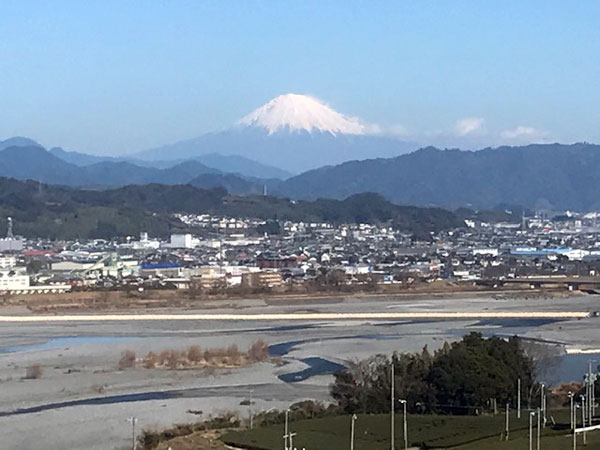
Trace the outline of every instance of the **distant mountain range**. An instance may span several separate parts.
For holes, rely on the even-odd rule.
[[[36,142],[26,137],[16,137],[0,142],[0,176],[36,180],[52,184],[103,188],[135,184],[190,184],[202,188],[224,187],[232,194],[261,194],[266,187],[269,194],[295,199],[344,198],[356,194],[372,191],[397,204],[485,209],[507,204],[536,209],[565,210],[600,210],[600,146],[584,143],[568,145],[556,144],[539,144],[516,147],[487,148],[479,151],[443,150],[430,147],[407,153],[415,145],[395,138],[372,134],[372,127],[355,118],[340,114],[318,99],[306,95],[286,94],[275,98],[248,114],[227,130],[120,157],[96,156],[55,147],[47,151]]]
[[[29,138],[23,137],[13,137],[0,142],[0,151],[10,147],[15,147],[38,146],[42,146],[34,140]]]
[[[266,187],[268,194],[295,199],[310,199],[325,198],[344,199],[352,195],[367,192],[377,193],[396,204],[445,207],[452,209],[465,206],[476,209],[488,209],[503,205],[514,205],[532,209],[563,210],[569,209],[581,211],[600,210],[600,145],[582,143],[569,145],[555,144],[539,144],[520,147],[503,147],[476,151],[442,150],[430,147],[393,158],[381,158],[347,162],[334,166],[326,166],[283,180],[275,178],[260,178],[225,172],[206,165],[197,160],[156,162],[158,167],[146,166],[114,158],[98,159],[94,156],[54,149],[47,151],[37,143],[26,138],[15,138],[0,143],[0,175],[23,180],[30,179],[52,184],[100,188],[149,183],[172,184],[189,184],[202,188],[223,187],[232,194],[262,194]],[[5,147],[9,144],[21,144],[26,146]],[[212,160],[219,160],[220,156],[214,156]]]
[[[492,148],[476,151],[442,150],[430,147],[393,158],[346,162],[342,164],[309,171],[285,181],[278,186],[278,194],[300,199],[310,199],[322,197],[342,199],[359,192],[377,192],[396,204],[430,205],[449,207],[470,206],[477,208],[491,208],[499,204],[510,204],[539,209],[578,210],[600,210],[600,146],[586,143],[569,145],[553,144]]]
[[[53,148],[48,151],[34,141],[26,138],[15,138],[0,143],[0,175],[21,180],[33,180],[49,184],[93,188],[102,188],[153,183],[168,184],[190,184],[203,188],[223,187],[233,194],[262,194],[266,185],[269,190],[279,185],[281,180],[274,178],[265,179],[246,176],[236,173],[225,173],[218,169],[205,165],[197,160],[157,162],[156,166],[146,165],[142,162],[90,155]],[[207,159],[213,162],[223,162],[222,167],[233,167],[245,158],[223,157],[216,155]],[[257,169],[260,173],[260,164],[250,161],[247,167]],[[5,147],[3,143],[23,145]],[[266,173],[271,173],[267,167]]]
[[[128,157],[117,157],[93,155],[72,151],[68,151],[58,147],[49,148],[50,153],[67,162],[80,166],[86,166],[101,162],[127,162],[141,167],[162,168],[167,168],[186,161],[197,161],[208,167],[215,169],[220,172],[238,174],[242,176],[267,179],[274,178],[278,178],[282,179],[290,177],[291,173],[273,166],[267,164],[263,164],[245,157],[237,155],[224,155],[216,153],[199,154],[192,154],[187,157],[176,157],[165,151],[165,160],[150,160]]]
[[[275,166],[295,174],[325,165],[336,164],[349,160],[395,156],[417,148],[416,144],[385,136],[370,134],[369,127],[356,119],[342,115],[314,97],[296,94],[286,94],[275,98],[244,117],[233,127],[225,131],[205,134],[199,137],[136,153],[133,157],[145,160],[185,159],[198,158],[205,163],[202,155],[212,154],[229,155],[239,155],[261,163]],[[252,176],[271,178],[288,178],[281,174],[274,173],[267,176],[256,174]]]
[[[204,174],[220,174],[218,170],[208,167],[197,161],[188,161],[163,169],[148,167],[141,167],[128,162],[120,161],[103,161],[84,166],[79,166],[63,160],[39,146],[13,147],[0,150],[0,175],[24,180],[29,179],[51,184],[71,186],[118,186],[132,184],[160,183],[167,184],[184,184]]]

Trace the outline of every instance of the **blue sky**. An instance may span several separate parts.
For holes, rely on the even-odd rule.
[[[594,1],[373,1],[179,1],[42,1],[2,0],[0,11],[0,140],[17,134],[37,138],[42,144],[95,153],[123,154],[200,135],[204,132],[223,129],[271,98],[286,92],[307,93],[322,99],[337,110],[378,126],[385,132],[418,142],[471,147],[533,141],[600,141],[600,2]]]

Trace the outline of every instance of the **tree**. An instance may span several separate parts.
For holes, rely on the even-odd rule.
[[[466,414],[482,407],[493,397],[502,404],[514,400],[519,378],[524,392],[531,391],[534,385],[534,372],[532,359],[524,352],[521,340],[515,337],[508,340],[493,337],[485,340],[480,333],[471,333],[458,342],[446,344],[432,356],[426,346],[420,353],[393,353],[391,360],[382,354],[351,364],[349,368],[336,374],[334,382],[330,387],[331,395],[345,413],[360,412],[375,413],[388,412],[391,382],[390,367],[394,363],[395,381],[395,397],[406,399],[410,411],[422,413],[435,412]]]
[[[524,354],[518,339],[514,338],[507,341],[496,337],[484,339],[480,333],[471,333],[464,337],[462,341],[452,344],[450,350],[445,354],[440,354],[434,361],[427,379],[435,391],[437,404],[434,410],[458,413],[466,413],[485,404],[490,398],[494,398],[502,404],[512,401],[517,388],[517,380],[521,378],[523,389],[528,389],[533,383],[533,374],[531,362]]]

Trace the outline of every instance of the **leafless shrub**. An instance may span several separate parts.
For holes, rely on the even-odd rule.
[[[91,387],[93,391],[99,394],[103,394],[106,392],[107,386],[108,385],[95,385]]]
[[[249,359],[253,362],[257,362],[264,361],[269,357],[269,349],[267,344],[263,340],[259,340],[250,347],[248,351],[248,355]]]
[[[201,349],[198,345],[194,345],[188,348],[187,357],[190,362],[197,363],[202,360],[203,354],[201,350]]]
[[[147,369],[151,369],[155,368],[158,362],[159,358],[159,356],[153,352],[149,352],[144,359],[143,363],[143,367]]]
[[[180,361],[179,352],[175,350],[170,350],[169,355],[167,359],[167,365],[170,369],[174,370],[178,368],[180,363]]]
[[[130,350],[126,350],[121,353],[121,358],[119,361],[118,366],[119,370],[123,370],[135,367],[136,359],[136,353]]]
[[[215,349],[205,349],[203,357],[208,362],[213,360],[217,355]]]
[[[230,345],[226,350],[226,354],[227,362],[230,364],[237,365],[241,364],[242,360],[242,354],[239,350],[237,346],[238,345]]]
[[[280,367],[286,364],[285,360],[282,357],[278,356],[276,357],[274,357],[270,360],[276,365],[274,366]]]
[[[34,363],[27,367],[26,370],[25,374],[24,379],[37,379],[41,378],[43,374],[43,370],[41,365],[37,363]]]
[[[238,345],[233,344],[228,347],[227,348],[225,352],[227,356],[232,357],[236,357],[240,356],[240,352],[237,346]]]
[[[166,365],[168,361],[171,354],[169,350],[165,350],[161,352],[158,357],[158,364],[162,365]]]
[[[203,350],[197,345],[193,345],[185,350],[164,350],[158,354],[150,352],[145,356],[142,362],[144,368],[149,369],[157,367],[166,367],[173,370],[190,367],[204,367],[217,366],[221,367],[232,366],[239,366],[255,362],[268,360],[269,354],[268,345],[262,341],[258,341],[251,346],[247,352],[241,352],[236,344],[225,347],[207,348]],[[125,361],[124,367],[129,367]],[[135,353],[133,359],[135,363]],[[125,359],[124,353],[122,359]]]

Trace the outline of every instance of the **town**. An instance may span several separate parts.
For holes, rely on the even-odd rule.
[[[185,290],[198,298],[222,295],[240,296],[256,294],[313,294],[321,292],[355,292],[450,291],[455,290],[547,287],[590,290],[600,287],[600,230],[597,213],[577,214],[568,212],[557,216],[548,217],[541,214],[516,218],[511,222],[488,222],[465,220],[464,227],[430,234],[428,240],[397,231],[389,224],[348,224],[314,223],[178,214],[174,216],[195,233],[175,234],[162,240],[144,233],[114,240],[52,241],[41,239],[23,239],[17,235],[18,226],[9,217],[7,238],[0,239],[0,293],[14,295],[64,293],[68,291],[90,290]]]

